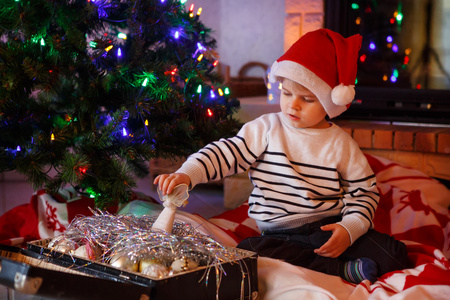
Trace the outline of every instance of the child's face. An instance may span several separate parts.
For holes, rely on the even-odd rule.
[[[285,115],[291,125],[296,128],[326,128],[330,126],[326,119],[326,113],[318,98],[308,89],[302,85],[286,78],[283,79],[282,90],[280,101],[281,112]]]

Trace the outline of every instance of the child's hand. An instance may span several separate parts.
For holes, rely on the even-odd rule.
[[[315,253],[321,256],[335,258],[341,255],[351,244],[350,237],[346,229],[342,226],[338,224],[329,224],[321,227],[321,230],[326,231],[333,231],[332,235],[327,242],[323,244],[320,248],[314,250]]]
[[[163,174],[156,177],[153,183],[154,185],[158,184],[158,187],[163,194],[164,195],[170,194],[172,192],[173,188],[180,184],[185,184],[189,186],[190,184],[190,180],[189,176],[183,173],[173,173],[171,174]]]

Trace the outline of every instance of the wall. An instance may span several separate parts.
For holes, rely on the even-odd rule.
[[[253,61],[261,62],[270,66],[294,42],[305,32],[322,27],[324,17],[322,0],[229,0],[192,0],[196,11],[198,7],[202,7],[203,11],[200,19],[203,23],[214,31],[213,35],[218,42],[217,49],[221,63],[230,66],[230,76],[237,76],[240,68],[248,62]],[[255,70],[247,75],[252,76],[258,76],[263,75],[261,70]]]

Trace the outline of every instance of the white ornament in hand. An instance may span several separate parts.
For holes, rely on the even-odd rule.
[[[172,231],[176,211],[177,207],[185,206],[187,204],[187,200],[189,196],[188,191],[188,186],[185,184],[180,184],[175,187],[171,193],[167,195],[163,195],[158,187],[158,194],[160,199],[163,203],[164,208],[152,226],[152,229],[157,230],[162,230],[171,233]]]

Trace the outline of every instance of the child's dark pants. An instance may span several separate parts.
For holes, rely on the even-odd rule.
[[[331,258],[320,256],[314,253],[314,249],[318,248],[326,242],[331,236],[332,231],[323,231],[319,228],[324,225],[339,222],[342,217],[331,217],[292,229],[273,231],[267,231],[263,232],[262,236],[246,238],[236,247],[256,252],[260,256],[269,257],[282,260],[295,265],[332,275],[339,275],[339,270],[343,261],[355,260],[364,257],[372,259],[377,263],[378,269],[377,277],[389,272],[409,268],[406,247],[403,243],[386,234],[381,233],[374,230],[370,230],[364,235],[359,238],[342,254],[337,258]]]

